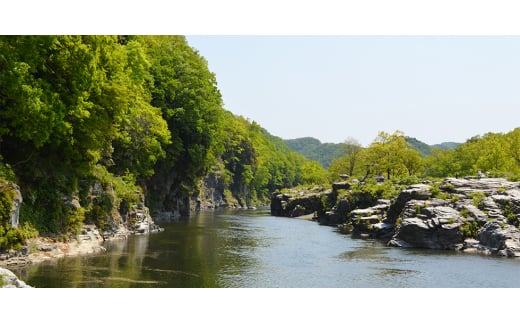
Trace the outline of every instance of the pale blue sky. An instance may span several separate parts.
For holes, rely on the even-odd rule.
[[[151,0],[144,7],[142,2],[132,1],[122,6],[117,2],[94,0],[87,3],[75,2],[64,7],[60,0],[48,2],[29,0],[6,2],[4,8],[7,13],[0,21],[0,30],[8,34],[126,34],[241,35],[245,36],[188,36],[188,41],[208,60],[210,69],[216,74],[226,109],[256,121],[273,134],[286,139],[312,135],[324,142],[340,142],[352,136],[366,146],[383,130],[389,132],[400,130],[430,144],[446,141],[462,142],[474,135],[489,132],[507,132],[519,126],[520,106],[520,45],[519,4],[513,0],[482,1],[478,0],[324,0],[318,1],[280,0],[181,0],[177,1]],[[246,36],[251,35],[391,35],[387,36]],[[457,37],[449,35],[514,35],[510,36],[475,36]],[[448,35],[435,37],[422,35]]]
[[[398,129],[431,145],[445,141],[463,142],[474,135],[490,132],[507,132],[520,125],[520,37],[516,36],[256,36],[187,36],[188,42],[208,60],[210,70],[215,73],[227,110],[254,120],[274,135],[287,139],[308,136],[317,138],[324,142],[340,142],[349,137],[356,138],[363,145],[369,145],[380,131],[393,132]]]

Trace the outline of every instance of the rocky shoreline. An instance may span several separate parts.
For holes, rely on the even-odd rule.
[[[127,239],[129,235],[135,235],[161,232],[163,229],[154,224],[150,227],[144,228],[144,224],[138,226],[139,230],[128,230],[123,227],[116,231],[106,232],[102,235],[94,225],[84,225],[79,235],[67,242],[60,242],[50,238],[33,238],[28,240],[26,244],[22,249],[17,251],[11,250],[0,253],[0,274],[5,274],[3,287],[29,287],[22,281],[17,282],[12,276],[16,277],[9,269],[18,268],[54,259],[77,256],[101,253],[106,251],[103,243],[110,240]]]
[[[100,232],[94,224],[84,224],[77,235],[73,236],[69,235],[64,236],[31,238],[27,240],[21,250],[10,250],[0,251],[0,268],[12,268],[21,267],[63,257],[85,255],[107,251],[102,245],[105,241],[116,239],[126,239],[129,235],[148,234],[164,230],[154,223],[149,211],[144,202],[144,197],[141,192],[136,192],[139,197],[137,203],[131,205],[123,212],[114,204],[110,213],[118,215],[111,218],[109,229]],[[14,227],[18,227],[20,208],[23,201],[18,185],[9,181],[7,184],[14,197],[12,201],[10,219],[9,224]],[[76,197],[64,198],[65,204],[72,209],[80,209],[81,205]],[[92,195],[90,199],[94,200],[106,193],[98,183],[92,189]]]
[[[273,194],[271,205],[271,215],[296,217],[302,214],[316,213],[315,219],[321,224],[337,226],[343,233],[384,240],[389,246],[408,248],[418,248],[451,250],[509,257],[520,257],[520,183],[507,181],[503,178],[469,178],[447,178],[439,183],[426,182],[408,186],[392,200],[381,199],[351,190],[354,185],[363,185],[363,183],[335,183],[332,189],[319,192],[298,192]],[[326,211],[332,204],[331,211]]]

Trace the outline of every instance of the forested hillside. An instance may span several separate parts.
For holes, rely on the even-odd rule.
[[[343,143],[321,143],[318,139],[310,137],[302,137],[304,138],[288,139],[284,140],[287,145],[295,151],[306,157],[307,159],[319,162],[324,168],[328,168],[333,160],[338,158],[348,153],[349,149],[353,145],[359,145],[352,139],[347,140]],[[460,144],[452,142],[447,142],[434,145],[429,145],[413,137],[405,136],[406,142],[410,144],[412,149],[420,152],[421,156],[425,157],[431,154],[433,148],[438,148],[446,150],[454,149]]]
[[[433,149],[436,148],[447,150],[455,149],[458,145],[461,145],[459,143],[451,142],[444,142],[440,144],[430,145],[427,144],[415,138],[406,136],[405,138],[407,142],[411,145],[412,149],[416,150],[421,153],[423,157],[427,156],[431,154]]]
[[[207,61],[180,36],[1,36],[0,41],[0,179],[0,213],[0,248],[20,241],[36,231],[42,233],[77,232],[84,222],[107,226],[123,220],[114,216],[115,211],[124,209],[137,202],[142,191],[152,212],[174,212],[187,203],[205,176],[219,169],[230,193],[244,200],[262,200],[271,190],[309,182],[326,180],[326,173],[320,166],[290,151],[281,139],[271,136],[257,124],[236,116],[224,110],[215,75],[208,70]],[[19,228],[11,227],[8,220],[12,196],[6,183],[18,183],[23,197]]]
[[[328,168],[332,160],[339,157],[345,153],[344,149],[343,144],[329,143],[322,143],[318,139],[310,137],[303,137],[305,138],[289,139],[283,140],[287,145],[295,151],[306,157],[307,159],[319,162],[323,167]]]

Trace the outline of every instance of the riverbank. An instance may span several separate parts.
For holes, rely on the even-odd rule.
[[[51,238],[43,237],[29,239],[24,247],[19,251],[11,250],[0,254],[0,267],[7,268],[12,268],[21,267],[42,262],[48,260],[61,258],[71,256],[77,256],[97,253],[106,251],[102,244],[104,240],[95,226],[84,226],[79,235],[75,238],[68,241],[57,241]]]
[[[464,252],[520,258],[520,183],[507,181],[503,178],[453,178],[447,178],[436,183],[428,181],[403,187],[390,183],[334,183],[331,190],[324,189],[305,192],[296,192],[274,193],[271,202],[271,214],[277,216],[296,217],[316,211],[318,223],[326,225],[337,226],[342,232],[359,236],[379,239],[394,247],[463,251]],[[386,192],[393,193],[389,198],[385,196]]]

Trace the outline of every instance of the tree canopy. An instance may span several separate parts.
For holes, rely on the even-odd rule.
[[[232,193],[246,200],[264,200],[272,190],[309,182],[326,180],[325,170],[289,149],[280,138],[274,137],[258,125],[225,110],[215,76],[208,68],[206,60],[180,36],[71,36],[0,36],[0,178],[15,181],[20,185],[24,199],[21,216],[22,222],[30,222],[42,232],[64,232],[77,231],[82,222],[101,218],[100,209],[109,212],[109,206],[122,202],[108,200],[91,209],[84,207],[94,184],[98,182],[115,190],[119,199],[134,199],[134,190],[145,192],[153,210],[174,209],[175,199],[189,196],[196,191],[201,179],[215,169],[221,169]],[[83,208],[74,211],[64,205],[64,200],[77,195]]]

